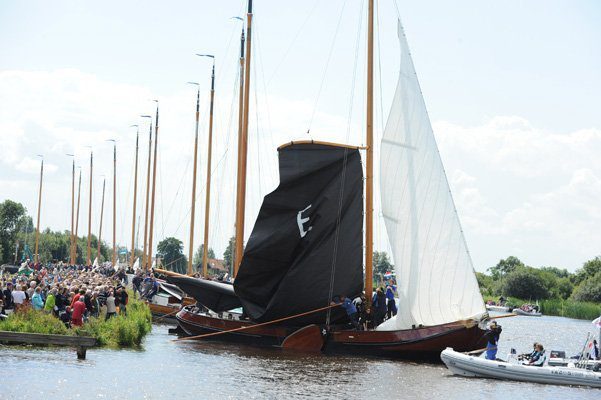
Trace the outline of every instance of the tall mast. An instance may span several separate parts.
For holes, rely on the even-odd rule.
[[[115,267],[117,258],[116,237],[116,141],[112,140],[114,144],[114,148],[113,183],[113,241],[112,264]]]
[[[209,122],[208,145],[207,171],[206,182],[205,216],[204,231],[203,257],[202,261],[203,271],[203,275],[206,279],[208,276],[208,250],[209,228],[210,204],[211,173],[212,155],[212,139],[213,119],[215,84],[215,65],[213,56],[207,55],[213,58],[213,63],[211,79],[210,110]]]
[[[74,221],[75,213],[75,168],[74,155],[70,154],[66,155],[73,156],[72,165],[72,179],[71,214],[71,219],[70,242],[70,249],[69,264],[74,266],[73,251],[75,241],[74,230],[75,219]]]
[[[87,265],[91,265],[91,229],[92,209],[91,211],[92,203],[92,188],[93,178],[92,180],[93,174],[93,153],[91,150],[90,159],[90,171],[89,194],[89,211],[88,226],[87,249]]]
[[[104,204],[105,192],[105,188],[106,178],[104,178],[103,181],[102,197],[101,204],[101,214],[100,219],[99,232],[97,240],[97,256],[99,263],[100,261],[100,256],[101,236],[102,232],[103,216]]]
[[[76,213],[75,230],[75,237],[73,247],[73,255],[74,265],[77,261],[77,244],[78,236],[79,214],[80,207],[81,191],[81,167],[78,168],[80,168],[79,173],[78,194],[77,199],[77,209]]]
[[[35,250],[34,263],[37,264],[39,259],[38,252],[39,244],[40,222],[41,201],[42,195],[43,173],[43,168],[44,162],[43,157],[41,161],[40,177],[39,188],[38,205],[37,220],[36,229]]]
[[[144,234],[143,253],[142,260],[144,270],[148,269],[147,251],[148,235],[148,226],[149,204],[150,182],[151,170],[152,148],[152,117],[148,115],[142,115],[141,117],[150,119],[149,135],[148,158],[147,170],[146,191],[145,207]]]
[[[373,23],[374,17],[374,0],[369,0],[368,12],[367,75],[367,95],[366,118],[366,188],[365,211],[366,215],[365,220],[366,226],[365,239],[366,243],[365,252],[365,295],[367,299],[367,307],[370,308],[373,289],[373,53],[374,31]]]
[[[246,51],[244,75],[245,75],[244,83],[243,98],[243,110],[242,127],[239,138],[238,161],[237,191],[236,214],[235,256],[234,263],[234,276],[236,275],[242,258],[244,234],[245,200],[246,194],[246,175],[247,153],[248,129],[249,107],[250,70],[251,54],[252,24],[252,0],[248,0],[247,24],[246,33]]]
[[[154,100],[157,104],[156,112],[155,131],[154,155],[153,160],[153,178],[151,198],[150,219],[149,238],[148,255],[148,259],[150,263],[150,267],[152,266],[153,244],[153,237],[154,217],[155,203],[156,181],[157,155],[158,140],[159,122],[159,111],[158,100]]]
[[[193,263],[194,241],[194,233],[195,211],[196,184],[197,168],[198,135],[199,123],[199,95],[200,91],[198,83],[194,82],[187,82],[197,86],[196,110],[195,119],[195,131],[194,154],[193,174],[191,206],[190,233],[189,255],[187,273],[188,275],[192,275],[193,271]]]
[[[130,267],[133,267],[135,260],[135,234],[136,212],[137,190],[138,168],[138,161],[139,139],[139,129],[138,125],[133,125],[130,127],[136,127],[136,142],[135,157],[135,161],[134,186],[133,206],[132,217],[132,223],[131,244],[132,242],[131,248]]]

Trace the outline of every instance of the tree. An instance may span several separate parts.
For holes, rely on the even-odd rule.
[[[223,254],[224,263],[231,272],[232,269],[233,261],[235,249],[235,238],[234,236],[229,239],[229,240],[228,244]]]
[[[483,273],[477,272],[476,271],[476,276],[477,280],[480,290],[483,295],[489,295],[489,296],[493,294],[493,290],[494,282],[491,276],[489,276]]]
[[[26,208],[21,204],[8,199],[0,204],[0,261],[5,262],[11,262],[13,257],[11,257],[16,244],[17,234],[21,226],[26,220],[22,217],[26,217]]]
[[[202,262],[202,260],[204,252],[204,244],[201,244],[198,248],[194,255],[193,260],[193,265],[199,266]],[[214,250],[210,247],[209,246],[208,255],[208,259],[216,259],[215,255]]]
[[[509,257],[505,259],[501,259],[498,264],[493,267],[490,267],[488,270],[491,274],[494,280],[498,280],[503,276],[514,271],[518,267],[522,267],[525,265],[518,258],[513,256],[509,256]]]
[[[593,259],[586,261],[581,269],[577,270],[573,278],[574,284],[579,284],[584,281],[591,277],[600,273],[601,271],[601,258],[598,256]]]
[[[519,267],[505,275],[501,284],[501,291],[503,295],[526,299],[536,300],[549,298],[550,294],[543,278],[534,268],[526,267]]]
[[[375,273],[382,276],[391,270],[392,266],[388,254],[385,252],[373,251],[373,268]]]
[[[601,271],[593,276],[589,277],[578,285],[573,291],[572,298],[577,301],[601,302]]]
[[[183,244],[181,240],[173,237],[169,237],[159,242],[157,248],[159,257],[162,259],[162,263],[166,269],[184,274],[186,271],[187,259],[183,253]]]

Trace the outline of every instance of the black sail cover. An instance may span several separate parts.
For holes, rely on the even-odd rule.
[[[332,296],[341,295],[349,297],[359,295],[363,289],[363,240],[362,236],[363,218],[363,176],[359,151],[352,147],[312,143],[293,143],[279,148],[279,163],[280,183],[277,189],[265,197],[251,235],[248,241],[234,285],[235,290],[248,316],[254,321],[264,322],[305,312],[329,305]],[[286,324],[295,325],[325,322],[326,316],[325,311],[287,321]],[[344,311],[339,307],[332,310],[331,322],[347,318]]]

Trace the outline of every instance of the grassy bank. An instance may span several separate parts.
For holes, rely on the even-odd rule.
[[[559,316],[578,319],[593,320],[601,315],[601,304],[588,302],[581,302],[570,300],[550,299],[548,300],[541,300],[538,302],[541,311],[544,315]],[[526,300],[510,297],[506,300],[509,306],[518,307],[526,303],[535,303],[530,300]],[[483,296],[485,301],[498,301],[498,297],[488,296]]]
[[[134,347],[140,345],[145,335],[151,331],[151,314],[147,305],[131,296],[127,309],[127,316],[118,316],[105,321],[103,314],[98,318],[90,318],[83,327],[70,329],[55,317],[38,311],[29,310],[13,314],[3,321],[0,321],[0,330],[17,332],[90,336],[96,338],[100,346],[116,347]]]

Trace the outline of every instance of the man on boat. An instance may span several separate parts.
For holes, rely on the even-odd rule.
[[[397,308],[396,304],[395,299],[396,286],[391,283],[387,284],[386,288],[387,310],[387,317],[389,320],[392,316],[396,316],[397,312]]]
[[[356,330],[361,330],[361,326],[359,322],[359,315],[357,311],[355,304],[349,298],[344,296],[340,296],[341,305],[345,310],[351,322]],[[334,302],[332,302],[332,305],[337,304]]]
[[[493,320],[490,324],[489,327],[485,333],[485,336],[487,340],[486,353],[486,359],[491,360],[496,360],[496,356],[498,347],[498,343],[502,330],[501,326],[497,324],[497,322]]]
[[[530,361],[525,365],[536,366],[543,366],[546,360],[546,357],[544,348],[542,344],[538,343],[536,343],[535,348],[535,352],[532,353],[534,354],[530,357]]]

